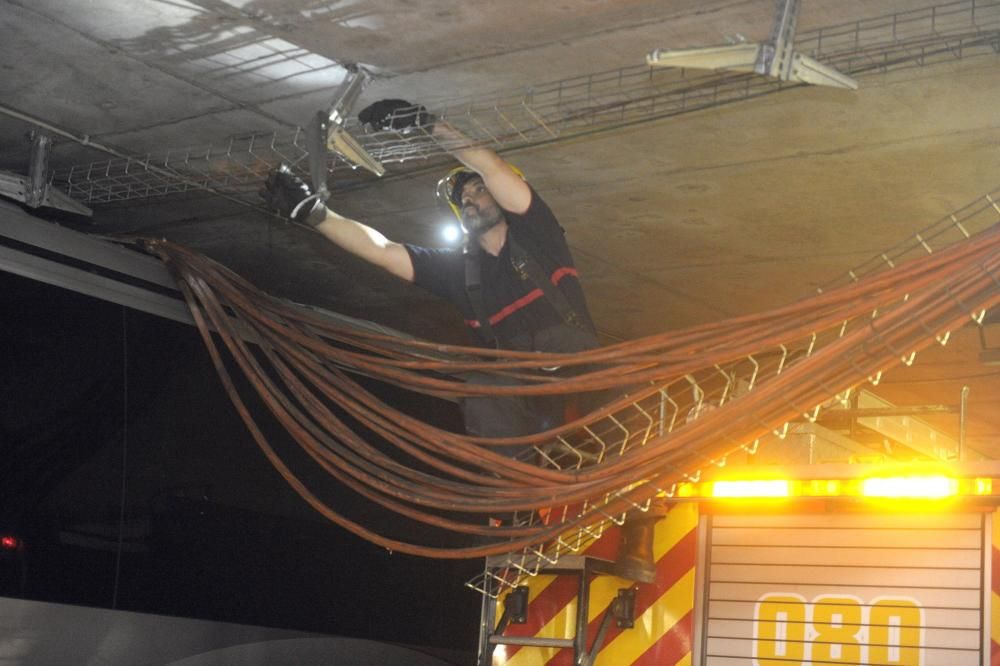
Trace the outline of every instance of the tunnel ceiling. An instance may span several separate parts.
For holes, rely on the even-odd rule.
[[[171,0],[5,0],[0,6],[0,103],[60,129],[50,160],[57,181],[94,209],[93,221],[59,220],[93,234],[145,233],[184,242],[220,260],[271,293],[377,321],[431,339],[462,341],[458,318],[448,307],[327,245],[312,233],[263,215],[255,194],[261,175],[279,156],[301,161],[295,130],[330,102],[349,65],[359,64],[372,76],[357,106],[385,96],[414,99],[472,129],[523,170],[566,227],[598,327],[607,342],[632,338],[774,307],[805,296],[996,187],[1000,177],[1000,4],[980,0],[937,4],[912,0],[802,0],[796,46],[856,77],[858,90],[770,83],[754,78],[647,69],[644,58],[651,50],[766,40],[774,18],[774,0],[564,0],[532,4],[516,0]],[[388,159],[383,179],[338,164],[333,171],[333,207],[401,240],[439,246],[446,216],[435,204],[432,186],[450,162],[430,149],[405,160]],[[971,330],[886,381],[878,390],[900,404],[956,403],[962,384],[971,384],[969,442],[991,454],[1000,449],[997,371],[978,362],[980,338]],[[27,170],[31,122],[0,115],[0,169],[21,173]],[[148,164],[179,168],[201,158],[210,188],[167,186]],[[1000,327],[986,327],[987,342],[1000,346]],[[132,157],[130,180],[123,177],[122,155]],[[940,424],[954,432],[958,419],[948,416]]]

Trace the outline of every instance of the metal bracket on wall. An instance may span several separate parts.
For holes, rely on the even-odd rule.
[[[27,177],[5,171],[0,171],[0,195],[17,200],[32,208],[47,207],[54,208],[86,216],[92,216],[92,210],[71,198],[53,186],[49,181],[48,157],[51,146],[51,138],[38,131],[32,133],[32,143]]]
[[[719,70],[753,73],[784,81],[851,89],[858,89],[858,84],[854,79],[793,49],[800,0],[778,0],[777,10],[769,41],[757,43],[745,43],[686,49],[656,49],[647,55],[647,63],[651,66]]]

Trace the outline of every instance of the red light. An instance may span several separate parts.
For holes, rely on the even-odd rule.
[[[14,536],[8,535],[0,536],[0,548],[7,550],[15,550],[19,545],[19,540]]]

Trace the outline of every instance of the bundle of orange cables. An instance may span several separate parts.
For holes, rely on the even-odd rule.
[[[168,241],[146,242],[175,274],[224,386],[261,450],[297,493],[328,519],[375,544],[397,551],[438,558],[465,558],[509,552],[545,542],[603,517],[626,512],[729,453],[794,420],[945,336],[1000,300],[1000,228],[994,227],[962,242],[840,288],[774,310],[643,338],[572,355],[509,352],[436,344],[353,328],[267,295],[210,259]],[[359,375],[444,399],[489,395],[534,395],[602,392],[616,397],[590,413],[547,432],[519,438],[485,439],[434,427],[387,404],[357,381]],[[407,519],[443,530],[477,536],[478,545],[451,548],[387,538],[321,501],[286,464],[269,443],[229,373],[234,362],[272,414],[317,465],[345,487]],[[532,511],[544,507],[565,507],[551,518],[489,527],[482,516]],[[501,386],[465,380],[470,373],[501,374],[519,379]],[[514,460],[492,448],[518,444],[534,452],[529,460]],[[539,370],[553,366],[578,366],[576,375],[559,379]]]

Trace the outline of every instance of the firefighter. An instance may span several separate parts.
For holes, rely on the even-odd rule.
[[[563,231],[551,210],[520,173],[489,148],[473,145],[447,122],[438,121],[423,108],[402,100],[381,100],[360,111],[358,120],[376,129],[406,131],[419,127],[448,147],[462,166],[450,171],[438,182],[437,195],[454,211],[466,237],[462,249],[437,249],[393,242],[373,228],[334,212],[320,202],[302,205],[310,194],[308,186],[283,166],[270,175],[263,194],[268,204],[280,214],[312,226],[331,242],[403,279],[448,300],[458,308],[478,345],[508,350],[571,353],[597,347],[597,336]],[[488,437],[510,437],[537,433],[562,424],[569,406],[564,398],[481,397],[464,399],[461,410],[468,433]],[[627,551],[619,560],[624,575],[637,580],[648,580],[652,577],[651,524],[637,519],[633,533],[625,536]]]

